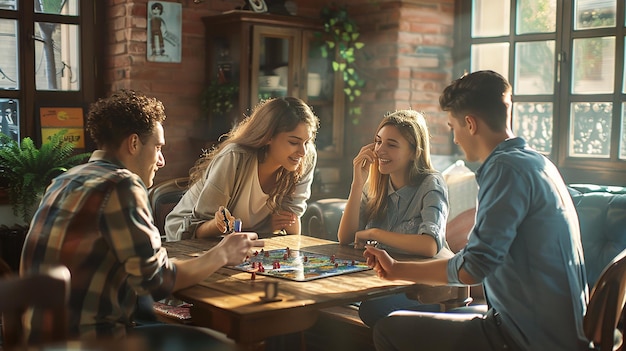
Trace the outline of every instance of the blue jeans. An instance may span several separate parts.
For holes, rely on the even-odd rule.
[[[399,310],[403,310],[429,312],[441,312],[440,304],[423,304],[416,300],[407,298],[404,293],[398,294],[362,301],[359,308],[359,315],[362,321],[371,328],[381,319],[385,317],[390,313]]]

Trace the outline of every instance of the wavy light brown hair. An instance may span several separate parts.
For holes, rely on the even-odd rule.
[[[419,112],[412,110],[399,110],[385,116],[377,128],[375,135],[385,126],[394,126],[408,142],[412,148],[414,158],[409,165],[409,181],[411,185],[417,185],[424,179],[425,175],[437,172],[432,166],[430,154],[430,137],[424,116]],[[370,167],[368,194],[369,199],[366,208],[366,214],[368,221],[373,220],[379,220],[385,217],[387,206],[387,198],[389,183],[389,174],[380,174],[377,164],[373,163]]]
[[[305,123],[314,136],[319,126],[319,120],[308,105],[300,99],[292,97],[283,97],[262,101],[254,109],[251,115],[243,120],[228,133],[223,136],[224,140],[219,145],[200,157],[190,171],[190,186],[204,177],[206,169],[214,158],[218,154],[229,144],[237,144],[257,151],[259,161],[263,163],[267,150],[267,144],[271,138],[280,133],[292,131],[301,123]],[[302,161],[295,171],[288,171],[281,167],[278,173],[276,186],[269,195],[267,204],[274,212],[279,210],[284,197],[293,193],[296,185],[307,170],[311,167],[314,160],[314,137],[308,143],[306,154]]]

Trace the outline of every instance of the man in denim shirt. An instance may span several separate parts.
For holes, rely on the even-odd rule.
[[[577,215],[566,187],[556,167],[545,157],[528,147],[524,140],[514,136],[511,130],[511,87],[504,77],[492,71],[479,71],[460,78],[445,89],[440,99],[441,108],[448,113],[448,124],[453,131],[454,142],[462,148],[468,160],[483,163],[475,173],[479,188],[476,222],[465,248],[452,258],[415,263],[395,261],[384,251],[368,246],[364,255],[380,276],[386,279],[405,279],[427,284],[469,285],[483,283],[489,307],[487,314],[454,314],[398,311],[379,321],[374,330],[374,340],[378,350],[584,350],[588,345],[582,327],[588,293]]]

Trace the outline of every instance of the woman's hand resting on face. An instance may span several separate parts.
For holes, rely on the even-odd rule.
[[[354,170],[353,175],[353,182],[358,184],[363,185],[367,179],[369,175],[370,166],[376,162],[377,157],[374,151],[374,147],[375,143],[370,143],[370,144],[363,146],[353,161]]]

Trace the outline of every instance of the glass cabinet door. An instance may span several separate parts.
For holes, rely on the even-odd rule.
[[[306,79],[306,84],[303,85],[303,94],[319,119],[320,125],[316,138],[316,145],[319,155],[323,158],[338,158],[342,156],[343,146],[343,118],[337,118],[343,115],[343,104],[338,103],[337,99],[342,99],[341,83],[337,74],[333,71],[331,59],[322,57],[321,50],[322,41],[315,38],[313,32],[307,30],[303,37],[303,75]]]
[[[300,45],[299,31],[294,29],[263,26],[255,26],[253,44],[250,81],[251,91],[251,106],[255,106],[259,101],[271,98],[289,96],[300,97],[298,63],[300,58],[298,49]]]

